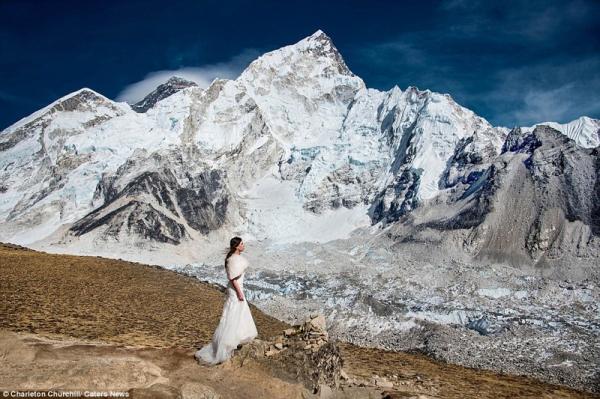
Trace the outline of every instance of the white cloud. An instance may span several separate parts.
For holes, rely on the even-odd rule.
[[[575,84],[566,84],[566,85],[546,90],[531,90],[524,94],[523,101],[523,107],[514,111],[514,119],[518,121],[523,121],[527,123],[533,123],[533,121],[547,121],[545,120],[567,121],[573,118],[573,106],[580,105],[571,100],[576,92]]]
[[[512,69],[502,70],[496,74],[497,84],[486,96],[490,106],[498,111],[497,119],[510,126],[518,125],[525,126],[544,121],[568,122],[581,116],[587,116],[596,117],[600,111],[600,104],[597,100],[597,94],[600,89],[600,78],[595,73],[600,67],[600,57],[592,56],[578,60],[557,59],[547,62],[530,65]]]
[[[177,76],[196,83],[201,87],[206,88],[216,78],[235,79],[249,63],[261,54],[255,49],[246,49],[241,53],[233,57],[229,61],[205,65],[198,67],[187,67],[174,70],[163,70],[151,72],[146,75],[143,80],[129,85],[122,90],[118,95],[116,100],[130,103],[134,103],[139,101],[161,84],[164,83],[173,76]]]

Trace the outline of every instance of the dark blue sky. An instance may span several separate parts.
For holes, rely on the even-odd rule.
[[[0,0],[0,130],[66,94],[82,87],[89,87],[113,99],[133,98],[176,71],[208,80],[217,75],[233,78],[253,59],[261,54],[295,42],[321,29],[330,36],[352,71],[364,79],[367,86],[387,90],[396,84],[403,90],[410,85],[450,94],[460,103],[497,125],[511,126],[551,120],[565,122],[582,115],[600,118],[600,1],[473,1],[459,0],[437,1],[222,1],[110,1],[62,1]]]

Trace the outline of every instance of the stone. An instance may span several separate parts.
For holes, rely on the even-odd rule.
[[[284,330],[284,335],[287,336],[292,336],[296,334],[296,330],[297,329],[292,328]]]
[[[376,386],[384,388],[393,388],[394,384],[386,378],[375,375],[374,377],[373,375],[372,381]]]
[[[314,328],[318,331],[325,331],[326,329],[326,321],[324,315],[318,315],[317,317],[309,321],[310,326]]]
[[[210,387],[197,383],[186,383],[181,387],[182,399],[220,399],[221,397],[216,393]]]
[[[343,365],[343,361],[340,350],[336,343],[328,341],[323,331],[318,331],[324,324],[324,316],[318,316],[308,323],[284,330],[282,335],[272,337],[267,342],[256,339],[250,344],[246,345],[234,357],[240,364],[254,361],[264,365],[280,374],[301,382],[312,394],[317,393],[320,385],[324,384],[330,387],[340,388],[341,384],[340,370]],[[316,333],[310,334],[313,329]]]
[[[345,380],[348,380],[349,378],[346,372],[344,371],[346,370],[341,369],[340,372],[340,377]]]
[[[318,398],[321,399],[325,399],[334,398],[334,393],[332,389],[332,388],[325,384],[320,384],[318,388]]]
[[[271,349],[270,349],[265,352],[265,356],[269,357],[274,355],[278,353],[278,351]]]

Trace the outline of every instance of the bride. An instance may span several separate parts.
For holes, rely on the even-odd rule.
[[[227,295],[220,321],[215,331],[211,342],[203,347],[194,354],[195,358],[211,364],[220,363],[230,358],[238,345],[252,341],[258,334],[250,309],[242,290],[243,285],[244,271],[248,266],[248,260],[240,254],[244,249],[244,243],[240,237],[233,237],[230,241],[230,247],[225,259],[225,265],[228,281],[226,291]]]

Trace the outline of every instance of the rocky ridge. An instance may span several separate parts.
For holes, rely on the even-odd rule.
[[[166,82],[160,85],[153,91],[137,103],[131,105],[132,109],[137,112],[143,113],[147,111],[160,101],[168,97],[185,88],[190,87],[197,86],[197,84],[179,77],[173,76]]]

